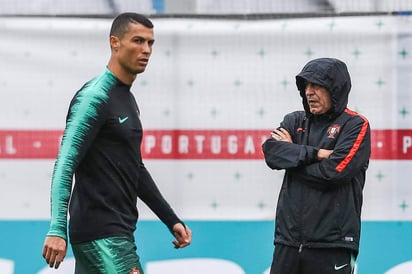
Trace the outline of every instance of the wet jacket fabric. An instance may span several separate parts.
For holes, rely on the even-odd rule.
[[[297,111],[287,114],[279,126],[286,129],[292,137],[293,143],[278,141],[272,138],[265,141],[262,147],[267,165],[272,169],[285,170],[285,174],[279,195],[276,212],[275,231],[275,244],[282,244],[295,247],[306,248],[331,248],[342,247],[358,251],[360,238],[361,220],[362,194],[371,151],[370,144],[370,127],[367,119],[361,115],[347,108],[348,98],[351,87],[350,76],[344,63],[339,60],[330,58],[321,58],[310,61],[296,77],[296,83],[302,99],[304,111]],[[312,115],[309,111],[309,107],[305,95],[305,85],[306,81],[325,87],[331,93],[332,107],[330,111],[321,115]],[[317,160],[317,153],[319,149],[334,150],[328,159]]]

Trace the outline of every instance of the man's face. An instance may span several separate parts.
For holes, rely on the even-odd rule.
[[[153,29],[145,27],[144,25],[137,23],[129,23],[129,28],[127,33],[120,39],[117,37],[111,37],[112,48],[119,63],[125,71],[131,74],[135,75],[144,72],[149,60],[150,56],[152,52],[152,48],[154,41],[154,36]],[[117,46],[113,46],[114,42]]]
[[[323,114],[327,112],[331,109],[332,105],[332,101],[331,98],[329,91],[325,88],[319,85],[310,82],[306,82],[305,93],[311,114],[318,115]]]

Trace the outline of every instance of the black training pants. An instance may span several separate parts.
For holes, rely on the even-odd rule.
[[[277,244],[275,248],[270,274],[352,274],[355,266],[355,253],[353,250],[342,248],[302,248],[300,251],[298,248]]]

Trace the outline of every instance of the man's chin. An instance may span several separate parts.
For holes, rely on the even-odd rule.
[[[147,66],[145,65],[146,66],[141,66],[136,69],[140,72],[137,73],[141,73],[145,71]]]
[[[310,109],[310,111],[313,115],[317,115],[322,114],[320,110],[316,109]]]
[[[141,68],[143,69],[136,69],[133,73],[137,75],[138,74],[143,73],[145,70],[145,68]]]

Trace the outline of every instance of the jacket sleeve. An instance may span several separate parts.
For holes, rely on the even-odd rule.
[[[104,119],[103,115],[99,115],[104,105],[105,97],[92,97],[89,95],[82,95],[78,93],[73,99],[69,108],[64,132],[58,155],[54,167],[51,186],[51,219],[50,228],[47,234],[49,236],[58,236],[67,240],[67,224],[68,206],[71,195],[73,175],[78,164],[87,151],[88,148],[96,136],[101,123],[103,123]]]
[[[267,139],[263,144],[262,148],[266,164],[272,169],[278,169],[276,170],[295,168],[317,161],[317,153],[318,149],[315,147],[307,145],[298,144],[297,140],[302,132],[300,132],[300,127],[302,124],[302,112],[294,112],[285,116],[283,121],[281,122],[280,127],[286,129],[291,136],[293,141],[293,143],[278,141],[272,138]]]
[[[151,209],[168,228],[172,233],[172,228],[176,223],[180,223],[184,224],[177,216],[164,198],[160,192],[148,170],[146,168],[143,163],[140,163],[139,170],[140,168],[140,177],[138,193],[138,197]]]
[[[318,186],[326,185],[331,186],[349,182],[362,171],[367,169],[371,152],[370,141],[370,127],[366,118],[359,116],[355,116],[348,121],[342,129],[331,155],[326,159],[312,163],[309,165],[299,167],[294,174],[305,178],[302,181],[312,184],[318,184]]]

